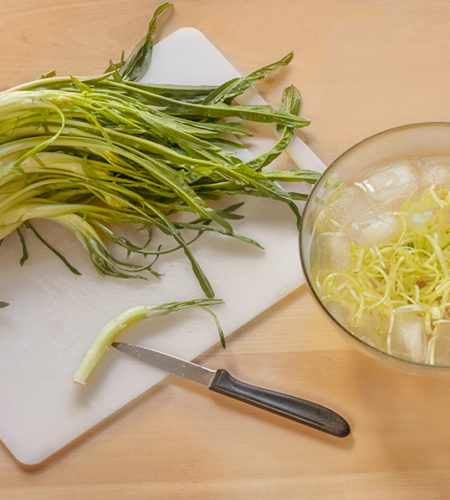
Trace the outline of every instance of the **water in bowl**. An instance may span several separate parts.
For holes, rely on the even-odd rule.
[[[313,284],[317,294],[332,316],[344,327],[366,343],[395,356],[420,363],[450,366],[450,156],[428,156],[381,166],[375,172],[355,178],[352,182],[341,183],[322,209],[315,223],[311,248],[311,261]]]

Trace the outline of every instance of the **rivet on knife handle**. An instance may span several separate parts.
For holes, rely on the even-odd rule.
[[[276,392],[244,383],[231,376],[226,370],[220,369],[216,373],[209,387],[213,391],[230,397],[255,406],[338,437],[346,437],[350,432],[350,427],[346,420],[333,411],[315,403],[288,395]]]

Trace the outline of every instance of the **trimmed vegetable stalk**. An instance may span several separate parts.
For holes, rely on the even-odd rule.
[[[223,332],[215,314],[207,307],[220,304],[224,301],[217,299],[195,299],[195,300],[180,302],[170,302],[154,306],[142,305],[129,309],[121,313],[107,324],[100,332],[89,347],[84,356],[73,377],[73,382],[85,385],[89,376],[101,360],[108,348],[122,332],[131,326],[141,321],[152,317],[166,315],[172,312],[180,311],[189,308],[194,308],[198,307],[203,309],[211,315],[215,321],[221,340],[223,346],[225,346],[225,341]]]

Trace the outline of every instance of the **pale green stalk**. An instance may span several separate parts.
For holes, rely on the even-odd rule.
[[[157,316],[165,315],[185,309],[199,307],[207,311],[216,319],[214,314],[206,307],[223,303],[221,300],[213,299],[199,299],[183,302],[174,302],[166,303],[155,306],[141,305],[127,310],[121,313],[109,322],[99,333],[89,347],[82,359],[76,371],[73,376],[73,382],[85,385],[89,376],[103,357],[107,350],[120,334],[130,327],[146,319]],[[223,333],[218,322],[216,321],[220,336],[224,345],[224,340]]]

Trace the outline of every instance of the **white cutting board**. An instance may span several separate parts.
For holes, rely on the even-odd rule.
[[[134,360],[112,349],[108,353],[86,387],[75,385],[71,378],[85,350],[98,332],[110,319],[125,309],[144,303],[153,304],[176,300],[187,300],[204,296],[183,253],[175,253],[161,258],[156,269],[165,274],[161,280],[124,280],[101,277],[95,273],[88,258],[70,233],[62,228],[44,222],[36,226],[82,273],[81,277],[73,276],[56,257],[27,233],[30,258],[21,269],[19,265],[20,247],[16,236],[9,237],[0,248],[0,264],[1,276],[0,299],[10,302],[11,306],[0,311],[0,437],[12,454],[23,464],[36,464],[42,461],[146,391],[165,377],[165,373]],[[265,247],[264,251],[233,239],[213,234],[204,236],[191,248],[215,288],[216,296],[227,303],[215,308],[226,334],[230,334],[302,284],[298,250],[298,236],[293,215],[283,204],[266,200],[249,199],[241,211],[248,216],[243,222],[237,221],[236,230],[257,240]],[[199,31],[185,27],[156,45],[151,68],[143,80],[162,83],[219,84],[239,74]],[[132,328],[121,339],[147,345],[191,360],[218,342],[217,331],[210,317],[202,311],[187,310],[168,317],[150,320]],[[291,155],[305,168],[323,170],[323,163],[297,138],[291,149]],[[252,102],[258,102],[258,96],[253,95]]]

